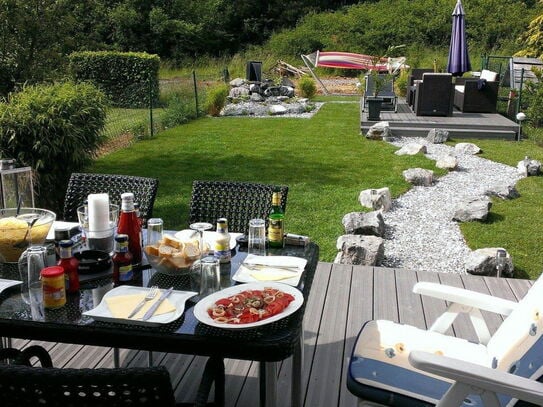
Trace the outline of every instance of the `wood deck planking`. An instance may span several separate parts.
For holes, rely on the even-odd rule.
[[[356,406],[356,400],[347,390],[345,382],[349,357],[358,332],[365,321],[371,319],[391,319],[423,328],[431,324],[445,308],[445,302],[412,294],[412,285],[418,281],[441,282],[482,292],[516,301],[524,296],[531,283],[527,280],[501,279],[444,273],[431,273],[325,263],[319,263],[310,297],[306,304],[303,373],[302,385],[305,390],[302,398],[305,407]],[[242,407],[258,405],[258,363],[235,360],[226,360],[226,407]],[[165,354],[156,352],[152,355],[156,364],[164,364],[170,372],[178,401],[193,401],[206,358],[179,354]],[[113,367],[112,349],[98,347],[48,343],[39,342],[51,351],[55,366],[72,367]],[[290,380],[291,358],[279,364],[278,385],[278,406],[288,406],[290,402]],[[147,352],[121,349],[121,359],[123,366],[145,366],[147,362]],[[475,335],[467,320],[460,320],[455,325],[455,334]],[[491,332],[497,327],[501,318],[489,315],[484,318],[492,325]],[[14,346],[24,346],[29,341],[14,339]]]

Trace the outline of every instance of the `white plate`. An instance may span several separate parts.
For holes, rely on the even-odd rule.
[[[232,277],[233,280],[241,283],[260,282],[264,282],[267,280],[255,278],[252,274],[259,272],[265,275],[267,271],[272,275],[284,272],[289,273],[289,271],[281,270],[280,266],[292,266],[296,271],[290,273],[293,276],[289,278],[272,278],[268,281],[278,282],[296,287],[299,283],[300,279],[305,267],[307,260],[303,258],[288,256],[257,256],[249,254],[243,263]],[[245,262],[247,264],[263,265],[259,270],[253,270],[244,266]],[[273,266],[279,266],[278,268]]]
[[[185,241],[197,238],[198,232],[190,229],[186,229],[178,232],[174,235],[178,240]],[[204,242],[206,242],[211,249],[214,244],[217,239],[217,232],[211,231],[204,231],[203,234]],[[236,238],[243,234],[239,233],[230,233],[230,248],[231,250],[235,248],[237,243]]]
[[[251,283],[236,285],[212,294],[199,301],[194,308],[194,315],[199,321],[207,325],[219,328],[230,329],[246,329],[266,325],[286,317],[290,315],[300,308],[304,301],[303,294],[297,289],[288,285],[276,282],[259,282],[257,283]],[[234,295],[246,290],[262,290],[267,287],[274,288],[290,294],[294,296],[294,300],[281,313],[268,318],[253,323],[241,324],[237,324],[217,323],[208,315],[207,311],[217,300]]]
[[[132,319],[116,318],[112,316],[106,303],[106,299],[116,296],[139,294],[148,292],[149,288],[129,286],[119,286],[106,293],[98,306],[91,310],[82,313],[98,321],[112,322],[135,325],[150,326],[156,326],[169,323],[174,321],[181,317],[185,308],[185,302],[190,298],[197,294],[196,292],[180,291],[172,291],[168,299],[176,308],[175,312],[171,312],[166,314],[156,315],[145,321]]]

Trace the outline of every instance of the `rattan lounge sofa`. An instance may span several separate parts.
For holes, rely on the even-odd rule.
[[[499,86],[498,73],[487,70],[483,70],[479,78],[457,78],[455,85],[454,100],[454,106],[463,112],[488,113],[496,113],[497,109],[498,88]]]

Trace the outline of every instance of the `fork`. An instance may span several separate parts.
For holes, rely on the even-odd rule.
[[[159,291],[158,286],[152,286],[145,296],[141,301],[128,316],[127,318],[131,318],[143,307],[145,303],[152,300],[157,295],[158,291]]]

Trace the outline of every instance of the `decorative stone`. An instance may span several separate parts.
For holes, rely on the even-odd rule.
[[[250,97],[250,101],[253,102],[261,102],[265,99],[258,93],[251,93]]]
[[[455,145],[455,148],[456,152],[464,154],[474,155],[478,154],[483,151],[476,145],[472,143],[459,143]]]
[[[246,83],[246,82],[244,79],[240,78],[236,78],[232,80],[229,83],[231,87],[240,87]]]
[[[281,115],[286,113],[287,112],[287,108],[281,105],[270,105],[268,109],[270,115]]]
[[[537,160],[530,159],[529,157],[525,157],[525,159],[521,161],[517,164],[517,168],[520,174],[524,176],[538,176],[541,172],[541,162]]]
[[[465,262],[466,268],[466,272],[476,275],[491,276],[497,276],[497,264],[496,255],[498,250],[504,250],[506,254],[503,270],[501,272],[501,276],[508,277],[513,277],[514,266],[510,255],[502,248],[483,248],[471,252]]]
[[[456,157],[453,156],[448,154],[444,154],[444,155],[439,156],[436,161],[436,167],[442,169],[453,170],[457,169],[458,165],[458,161]]]
[[[295,88],[295,85],[292,80],[285,76],[284,75],[281,79],[281,85],[284,86],[288,87]]]
[[[485,195],[490,196],[494,196],[504,200],[509,199],[515,199],[521,196],[515,187],[516,186],[510,185],[505,185],[497,185],[490,189],[485,192]]]
[[[344,264],[360,265],[375,266],[380,264],[384,256],[384,241],[382,238],[374,236],[344,235],[338,238],[337,243],[337,247],[339,251],[334,261],[335,263]]]
[[[429,132],[426,139],[429,143],[437,144],[441,144],[446,142],[447,141],[449,137],[449,132],[446,130],[442,129],[438,129],[432,128]]]
[[[479,198],[471,199],[467,201],[460,204],[457,208],[453,216],[452,220],[457,221],[463,222],[476,221],[482,221],[486,220],[489,211],[492,205],[491,201],[488,197]]]
[[[234,99],[237,98],[244,96],[248,96],[249,94],[249,89],[245,87],[235,87],[231,89],[230,88],[229,97]]]
[[[342,222],[346,234],[363,235],[372,235],[381,237],[384,236],[385,228],[383,217],[379,211],[373,211],[371,212],[352,212],[347,214],[343,217]]]
[[[377,189],[369,189],[361,191],[359,195],[359,201],[362,206],[376,210],[381,210],[385,212],[389,210],[392,205],[392,201],[389,189],[388,187]]]
[[[382,121],[376,123],[369,128],[366,137],[367,139],[378,140],[382,140],[383,138],[390,137],[391,133],[389,123],[388,121]]]
[[[410,183],[414,185],[425,186],[431,186],[433,183],[433,171],[425,169],[419,168],[413,168],[415,169],[410,169],[403,171],[403,175],[405,180]]]
[[[421,153],[426,154],[427,150],[426,146],[416,143],[410,143],[405,145],[395,152],[395,154],[400,156],[403,155],[415,155]]]

